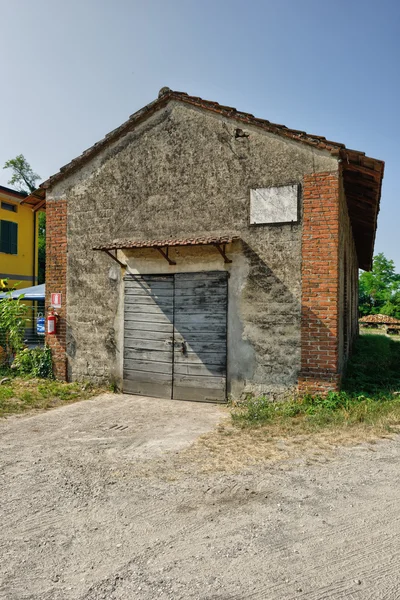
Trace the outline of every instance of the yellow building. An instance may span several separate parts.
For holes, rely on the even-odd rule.
[[[38,285],[38,206],[33,206],[25,194],[0,185],[0,292],[12,289],[17,285],[18,289]]]

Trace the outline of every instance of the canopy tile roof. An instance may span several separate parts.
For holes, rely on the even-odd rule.
[[[205,236],[201,237],[197,237],[180,239],[149,240],[143,241],[132,241],[134,240],[116,241],[103,245],[94,247],[93,250],[105,251],[106,250],[149,248],[160,248],[182,246],[213,245],[227,244],[239,239],[238,236]]]

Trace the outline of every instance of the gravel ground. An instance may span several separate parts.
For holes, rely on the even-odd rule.
[[[0,598],[10,600],[133,600],[137,599],[260,600],[398,600],[400,596],[400,501],[400,438],[343,449],[310,464],[305,457],[244,468],[238,473],[220,472],[201,474],[198,457],[192,463],[187,447],[202,434],[211,431],[227,415],[223,408],[212,405],[105,394],[97,398],[32,416],[14,417],[0,422],[0,476],[1,480],[0,533]]]

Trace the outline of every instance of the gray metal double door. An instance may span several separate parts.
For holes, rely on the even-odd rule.
[[[188,400],[211,401],[226,401],[227,323],[227,272],[212,272],[188,273],[169,275],[125,276],[123,387],[127,393]]]

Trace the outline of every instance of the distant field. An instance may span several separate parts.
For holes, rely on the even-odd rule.
[[[386,336],[395,341],[400,341],[400,334],[387,334],[385,330],[376,328],[360,327],[359,331],[361,335],[367,334],[378,335],[382,335]]]

